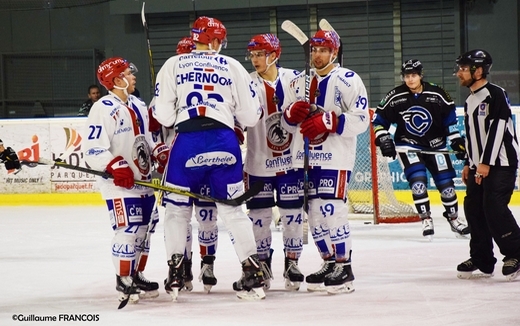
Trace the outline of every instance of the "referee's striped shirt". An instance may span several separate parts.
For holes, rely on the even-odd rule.
[[[508,98],[504,89],[494,84],[488,83],[482,87],[469,95],[465,104],[465,118],[466,142],[470,168],[474,169],[481,163],[492,166],[513,167],[517,167],[519,163],[520,150]]]

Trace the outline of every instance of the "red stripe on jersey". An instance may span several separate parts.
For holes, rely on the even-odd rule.
[[[201,257],[208,255],[207,251],[207,247],[202,245],[198,246],[200,247],[200,251]]]
[[[204,85],[203,88],[203,90],[208,91],[212,91],[214,90],[214,86],[212,85]]]
[[[132,118],[132,123],[134,134],[134,136],[136,136],[140,134],[140,130],[138,124],[138,119],[136,113],[130,107],[126,106]]]
[[[310,94],[309,99],[311,104],[315,103],[315,97],[317,86],[318,80],[317,82],[317,77],[314,77],[311,82],[310,89]]]
[[[130,276],[131,274],[131,261],[125,260],[120,260],[120,276]]]
[[[337,194],[337,198],[343,199],[346,195],[347,183],[347,171],[345,170],[340,170],[338,173],[338,182],[337,189],[338,193]]]
[[[206,114],[206,107],[204,106],[200,106],[199,108],[198,106],[198,110],[199,116],[205,116]]]
[[[122,227],[127,225],[126,220],[125,211],[122,199],[118,198],[114,199],[113,198],[114,210],[114,214],[116,222],[117,227]]]
[[[214,69],[212,68],[204,68],[204,71],[209,72],[214,72]]]
[[[277,112],[277,107],[273,100],[275,93],[275,89],[269,85],[269,84],[264,81],[264,86],[266,93],[266,98],[267,112],[268,116],[272,114]]]
[[[139,264],[137,268],[137,271],[144,271],[147,262],[148,256],[148,254],[144,252],[142,252],[139,260]]]

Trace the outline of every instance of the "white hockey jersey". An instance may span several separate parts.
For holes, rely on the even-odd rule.
[[[369,107],[366,89],[360,77],[353,71],[336,64],[330,73],[323,77],[319,76],[315,71],[311,69],[310,102],[327,111],[334,111],[339,119],[337,133],[325,133],[310,141],[309,166],[320,166],[324,169],[343,170],[352,170],[355,162],[356,152],[357,136],[367,130],[369,123]],[[282,126],[288,130],[294,132],[293,167],[302,169],[304,158],[304,144],[303,137],[300,131],[300,124],[291,126],[282,118]],[[292,98],[288,103],[298,100],[305,101],[305,75],[303,73],[290,82],[291,93],[286,94]]]
[[[155,145],[151,134],[148,130],[149,120],[146,104],[133,95],[129,95],[127,103],[123,103],[121,99],[111,92],[93,104],[87,120],[82,145],[86,162],[92,169],[104,172],[108,164],[117,156],[122,156],[128,163],[134,174],[134,180],[151,181],[152,166],[151,161],[151,152]],[[113,180],[98,177],[97,180],[103,199],[109,199],[153,194],[153,189],[143,187],[136,184],[132,189],[128,189],[114,185]]]
[[[233,129],[235,117],[244,127],[250,127],[256,124],[262,112],[258,97],[258,93],[247,71],[238,61],[230,57],[211,51],[193,51],[193,52],[169,58],[164,64],[158,73],[155,88],[155,107],[153,113],[158,122],[167,127],[179,124],[192,118],[203,116],[214,119]]]
[[[275,176],[276,173],[286,171],[292,168],[292,163],[291,144],[294,136],[289,132],[280,126],[283,114],[283,107],[288,105],[286,94],[288,91],[290,81],[296,77],[299,73],[297,70],[278,68],[278,74],[277,79],[273,82],[266,81],[255,72],[250,74],[256,87],[259,91],[260,103],[264,109],[264,113],[258,124],[253,127],[247,127],[247,151],[245,159],[244,171],[251,175],[258,176]]]

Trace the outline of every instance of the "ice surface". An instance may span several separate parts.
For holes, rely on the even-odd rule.
[[[218,283],[209,294],[205,294],[198,278],[200,264],[198,254],[194,254],[194,292],[181,294],[177,303],[173,303],[161,285],[167,274],[162,220],[152,238],[152,247],[145,275],[161,284],[159,298],[128,305],[122,310],[117,309],[114,271],[110,255],[111,228],[105,206],[63,207],[3,207],[0,219],[2,234],[0,253],[1,272],[0,283],[4,295],[0,296],[0,325],[47,325],[70,324],[123,325],[380,325],[472,325],[520,325],[520,279],[508,283],[501,274],[503,256],[496,250],[497,263],[494,277],[490,279],[460,280],[456,278],[456,265],[469,258],[468,239],[456,239],[442,215],[440,206],[434,209],[435,235],[433,242],[427,242],[422,236],[420,223],[393,225],[370,225],[361,220],[350,221],[353,240],[353,271],[356,277],[354,293],[338,295],[306,292],[304,283],[299,292],[284,291],[282,235],[273,228],[273,270],[275,278],[265,300],[257,302],[244,302],[237,299],[230,285],[240,277],[241,268],[224,226],[220,224],[220,237],[215,270]],[[98,314],[98,322],[57,322],[13,321],[13,314],[57,317],[61,314]],[[305,247],[299,263],[303,274],[312,273],[320,267],[320,259],[311,239]],[[196,222],[194,222],[194,252],[199,252],[196,240]],[[520,215],[520,207],[511,207],[518,219]]]

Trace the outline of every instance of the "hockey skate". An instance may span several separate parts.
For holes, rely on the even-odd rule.
[[[324,284],[329,294],[350,293],[354,291],[353,282],[355,278],[352,272],[351,263],[350,258],[348,261],[342,262],[336,262],[334,266],[333,272],[327,275],[324,280]]]
[[[284,272],[283,276],[285,280],[285,289],[291,291],[298,291],[300,287],[300,283],[304,281],[304,276],[301,272],[298,266],[298,259],[291,259],[285,256],[285,263]]]
[[[180,290],[189,292],[193,290],[193,285],[192,280],[193,282],[192,263],[192,259],[187,259],[185,256],[184,263],[184,287]]]
[[[155,298],[159,296],[159,294],[158,290],[159,286],[157,282],[152,282],[145,278],[142,271],[139,271],[135,277],[134,281],[136,286],[137,286],[140,291],[139,296],[140,299],[146,299]]]
[[[429,217],[424,218],[421,216],[422,221],[422,225],[423,235],[425,237],[430,241],[434,240],[433,239],[434,231],[434,227],[432,218],[428,216]]]
[[[447,220],[450,225],[452,232],[454,232],[455,233],[457,238],[462,238],[466,239],[468,234],[470,233],[470,228],[466,225],[460,222],[458,218],[456,213],[451,216],[446,212],[444,212],[443,215]]]
[[[178,296],[179,294],[179,290],[184,287],[184,255],[180,254],[173,254],[172,259],[168,261],[169,269],[168,277],[164,283],[166,292],[172,297],[173,301],[177,301]]]
[[[488,278],[493,276],[493,270],[485,271],[480,270],[480,272],[478,273],[472,273],[480,269],[473,263],[473,262],[471,258],[470,258],[457,266],[457,270],[458,272],[457,277],[460,279],[471,279],[484,278]]]
[[[133,303],[139,303],[139,298],[140,290],[137,285],[133,284],[133,280],[131,276],[122,276],[116,275],[116,289],[118,292],[118,298],[120,302],[121,302],[129,298],[128,302]]]
[[[502,270],[502,274],[505,276],[508,281],[512,281],[520,275],[520,263],[519,259],[511,258],[506,260],[505,259],[504,264]]]
[[[270,249],[268,258],[264,260],[260,260],[260,266],[264,276],[264,289],[268,290],[269,288],[270,290],[270,284],[271,280],[274,280],[273,274],[271,268],[272,257],[274,250]]]
[[[242,276],[239,281],[235,282],[233,285],[234,290],[237,291],[237,297],[240,299],[247,300],[251,301],[264,299],[266,296],[263,288],[264,286],[264,276],[261,268],[259,259],[257,254],[248,257],[242,264]]]
[[[335,257],[331,257],[328,259],[323,261],[321,269],[314,273],[310,274],[306,276],[305,280],[307,284],[307,291],[312,292],[321,291],[325,291],[327,290],[323,284],[326,276],[331,273],[332,273],[335,265]]]
[[[217,280],[213,273],[214,267],[215,256],[211,256],[207,255],[209,256],[204,256],[201,262],[201,268],[199,277],[199,281],[202,281],[204,285],[205,293],[209,293],[212,287],[217,284]]]

